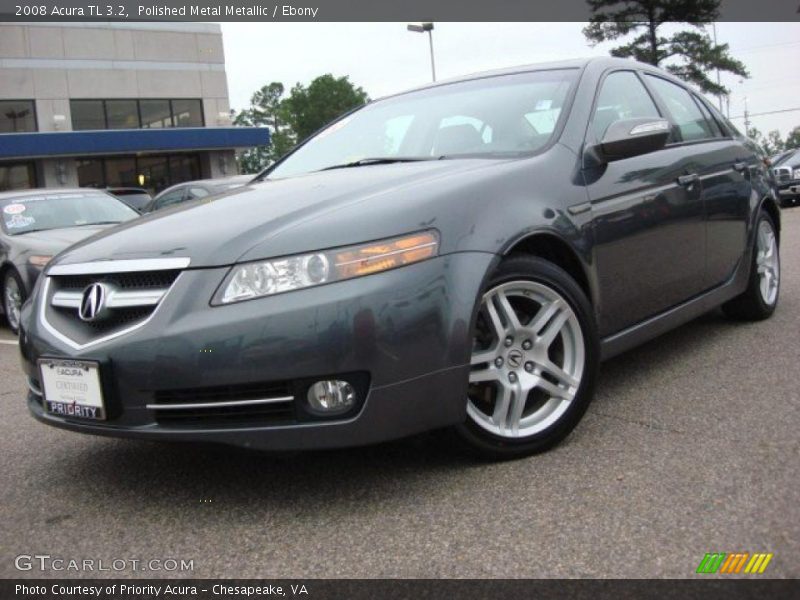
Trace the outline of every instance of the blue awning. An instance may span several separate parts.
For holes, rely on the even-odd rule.
[[[30,158],[149,152],[212,150],[256,147],[269,144],[270,138],[268,129],[251,127],[219,127],[215,128],[175,128],[153,129],[99,130],[66,132],[0,133],[0,160]]]

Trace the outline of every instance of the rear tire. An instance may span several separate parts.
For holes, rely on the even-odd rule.
[[[740,320],[753,321],[764,320],[772,315],[777,305],[780,286],[780,257],[775,225],[767,212],[762,210],[759,215],[757,223],[748,285],[745,291],[722,306],[723,311],[728,317]]]
[[[599,340],[591,305],[580,287],[571,276],[555,264],[537,257],[515,256],[502,262],[490,279],[482,299],[475,330],[467,407],[467,420],[454,429],[470,450],[487,459],[510,459],[545,451],[564,439],[577,425],[591,401],[599,366]]]

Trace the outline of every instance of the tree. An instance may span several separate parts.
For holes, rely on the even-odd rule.
[[[335,78],[332,74],[325,74],[313,80],[307,87],[299,83],[293,87],[288,97],[284,97],[285,89],[282,83],[273,82],[256,91],[251,98],[251,107],[236,114],[234,125],[267,127],[270,131],[271,141],[270,145],[250,149],[240,154],[238,158],[242,172],[253,173],[260,171],[286,154],[298,143],[340,115],[367,102],[369,97],[362,88],[353,86],[348,77]]]
[[[763,148],[767,155],[772,156],[781,152],[786,149],[791,148],[781,138],[780,132],[777,130],[772,130],[765,137],[756,127],[750,127],[747,132],[748,137],[755,141]]]
[[[784,144],[785,149],[791,149],[800,148],[800,126],[797,126],[788,134]]]
[[[245,126],[267,127],[270,132],[270,144],[249,149],[240,154],[238,158],[242,173],[256,173],[279,158],[291,149],[295,142],[293,135],[285,119],[285,114],[282,106],[284,90],[283,83],[273,82],[264,86],[252,95],[250,108],[242,111],[237,114],[234,120],[234,125]]]
[[[347,76],[336,78],[330,74],[325,74],[315,79],[306,87],[299,83],[293,87],[288,98],[284,101],[283,106],[292,128],[299,141],[303,140],[332,120],[346,112],[364,104],[369,100],[367,93],[360,87],[355,87],[349,80]]]
[[[617,40],[635,34],[634,38],[610,51],[613,56],[631,58],[657,66],[661,66],[673,74],[695,85],[705,92],[718,96],[728,94],[729,90],[711,79],[708,75],[717,69],[747,78],[749,74],[744,64],[729,55],[727,44],[715,44],[703,26],[718,18],[719,0],[587,0],[592,13],[590,24],[582,30],[592,46],[602,42]],[[693,28],[680,31],[669,36],[661,34],[664,24],[685,23]]]

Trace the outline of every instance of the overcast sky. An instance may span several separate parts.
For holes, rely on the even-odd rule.
[[[375,98],[422,84],[431,80],[427,35],[408,32],[404,23],[233,23],[222,23],[226,58],[226,66],[232,108],[245,108],[253,91],[270,82],[279,80],[288,88],[298,82],[307,83],[320,74],[346,75]],[[443,23],[435,23],[434,37],[437,77],[442,79],[489,69],[568,58],[607,54],[612,43],[589,48],[581,32],[584,23]],[[800,23],[725,23],[717,24],[718,41],[728,43],[734,56],[744,62],[752,77],[745,81],[723,74],[723,83],[731,89],[730,116],[735,117],[744,113],[745,97],[751,114],[783,109],[800,108]],[[752,116],[752,123],[763,132],[778,128],[783,135],[800,123],[800,110],[767,116]],[[742,118],[733,120],[742,129]]]

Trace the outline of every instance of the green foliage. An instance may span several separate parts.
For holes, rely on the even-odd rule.
[[[625,37],[627,42],[610,50],[613,56],[631,58],[664,68],[675,75],[695,85],[705,92],[716,95],[728,94],[729,90],[713,81],[710,76],[716,69],[732,73],[744,78],[749,77],[745,64],[730,56],[728,44],[715,44],[705,29],[705,25],[714,21],[718,16],[719,0],[587,0],[592,12],[590,23],[584,30],[584,34],[592,45]],[[670,36],[660,34],[661,26],[672,23],[685,23],[694,29],[682,30]],[[627,39],[630,34],[636,35],[631,39]]]
[[[235,115],[234,124],[245,126],[260,126],[270,128],[271,145],[247,150],[239,156],[241,171],[247,173],[256,173],[282,157],[298,143],[340,115],[367,102],[369,97],[362,88],[353,86],[348,77],[335,78],[332,74],[325,74],[313,80],[307,87],[299,83],[292,88],[288,96],[284,97],[285,89],[281,83],[273,82],[256,91],[251,98],[251,106]]]
[[[347,77],[336,78],[329,74],[318,77],[307,87],[299,83],[292,88],[290,95],[284,104],[291,121],[293,129],[297,135],[298,140],[303,140],[332,120],[344,113],[367,102],[369,97],[361,87],[354,87]]]
[[[747,132],[748,137],[758,143],[765,151],[767,155],[772,156],[783,151],[800,147],[800,126],[797,126],[788,134],[785,140],[782,139],[779,130],[772,130],[765,137],[756,127],[751,127]]]
[[[800,148],[800,126],[796,126],[788,135],[784,143],[785,149],[791,149]]]

